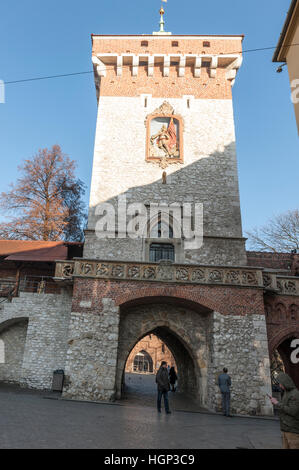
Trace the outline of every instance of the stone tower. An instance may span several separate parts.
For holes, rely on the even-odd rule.
[[[161,31],[152,35],[105,36],[92,35],[92,56],[98,102],[98,111],[88,224],[84,254],[84,258],[147,261],[158,261],[160,249],[175,263],[246,266],[246,256],[241,224],[232,99],[232,86],[242,61],[242,36],[203,36],[173,35]],[[176,236],[161,240],[161,236],[152,230],[159,222],[158,218],[149,221],[145,237],[129,238],[125,230],[120,228],[117,205],[120,196],[125,199],[127,204],[142,203],[147,209],[153,203],[165,205],[191,203],[203,203],[203,245],[197,249],[188,249],[183,236]],[[98,218],[95,210],[102,202],[114,204],[116,214],[116,238],[100,239],[95,234]],[[164,125],[168,136],[164,140],[161,132]],[[176,217],[170,219],[171,230],[177,221]]]
[[[231,88],[241,63],[242,36],[176,36],[164,32],[163,10],[161,10],[161,31],[150,35],[116,36],[92,35],[92,53],[98,102],[98,112],[91,189],[88,229],[82,258],[56,264],[56,280],[65,285],[73,285],[72,308],[68,333],[64,391],[64,397],[97,400],[111,400],[123,398],[126,365],[130,354],[141,340],[152,334],[158,337],[170,350],[177,366],[181,392],[193,397],[201,407],[217,410],[222,402],[216,378],[225,365],[234,375],[234,411],[238,413],[272,414],[265,392],[271,393],[268,348],[263,296],[264,289],[262,270],[246,266],[246,253],[242,236]],[[186,221],[194,232],[198,221],[203,221],[202,245],[193,247],[183,227]],[[137,212],[140,217],[134,231],[131,224]],[[160,209],[153,214],[152,207]]]

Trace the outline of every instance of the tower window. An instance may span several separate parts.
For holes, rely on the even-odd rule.
[[[156,225],[151,228],[150,233],[150,237],[153,238],[173,238],[173,230],[172,226],[163,221],[159,220],[159,221]]]
[[[208,41],[204,41],[203,43],[203,47],[210,47],[210,42]]]
[[[148,47],[148,41],[141,41],[141,46],[144,47]]]
[[[174,247],[172,244],[168,244],[152,243],[150,246],[150,261],[153,262],[157,262],[163,260],[167,260],[174,261]]]
[[[172,41],[172,47],[178,47],[179,45],[178,41]]]

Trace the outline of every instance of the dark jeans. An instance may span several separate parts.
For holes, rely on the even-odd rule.
[[[165,411],[168,412],[169,410],[168,392],[166,391],[159,391],[158,389],[157,407],[160,412],[161,410],[161,405],[162,397],[163,395],[164,399]]]
[[[223,413],[227,416],[229,416],[230,412],[230,392],[222,392],[222,407]]]

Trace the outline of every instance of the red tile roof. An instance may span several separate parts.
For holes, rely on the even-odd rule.
[[[12,240],[0,240],[0,258],[7,260],[30,261],[51,261],[68,259],[68,246],[76,244],[80,245],[80,243],[73,243],[60,241],[56,242],[50,241],[34,241]]]

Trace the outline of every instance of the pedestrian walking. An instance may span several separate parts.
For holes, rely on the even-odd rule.
[[[171,391],[174,392],[176,391],[175,384],[177,380],[177,375],[174,366],[172,366],[169,371],[169,379],[171,387]]]
[[[277,406],[279,412],[280,426],[282,434],[283,448],[286,449],[299,449],[299,392],[290,376],[284,373],[280,373],[276,379],[282,392],[282,397],[280,402],[276,399],[269,396],[272,404]]]
[[[169,408],[168,393],[170,389],[169,375],[168,372],[167,367],[167,363],[164,361],[162,361],[161,365],[156,375],[156,380],[158,391],[157,406],[158,412],[161,412],[161,408],[162,396],[164,397],[164,402],[165,410],[167,414],[170,414],[171,412]]]
[[[230,412],[230,397],[231,377],[227,374],[228,370],[227,368],[223,368],[223,373],[219,375],[218,379],[218,383],[222,396],[222,406],[223,414],[228,417],[231,417]]]

